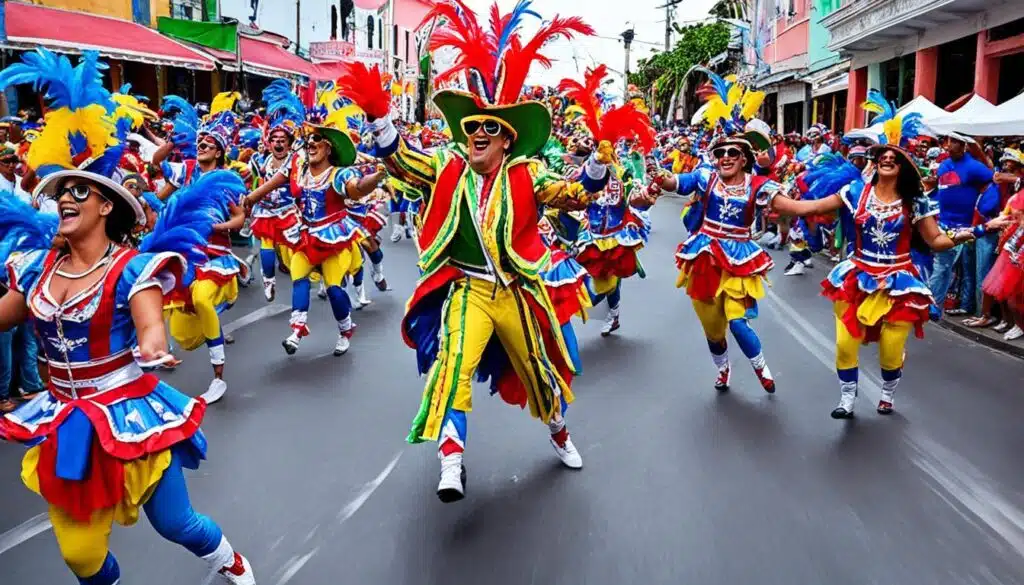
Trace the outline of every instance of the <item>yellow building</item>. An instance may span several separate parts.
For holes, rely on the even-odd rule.
[[[171,8],[172,0],[30,0],[28,3],[49,7],[83,12],[127,20],[155,28],[158,16],[171,16]],[[182,4],[194,4],[188,0],[185,0]],[[203,2],[194,2],[201,6]]]

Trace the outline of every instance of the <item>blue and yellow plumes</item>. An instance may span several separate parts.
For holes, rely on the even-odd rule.
[[[147,119],[153,120],[157,119],[157,115],[147,107],[135,96],[130,93],[131,89],[131,84],[124,84],[117,93],[112,94],[112,99],[116,106],[112,114],[114,118],[119,123],[126,119],[130,121],[130,130],[138,130],[142,126]]]
[[[265,88],[262,94],[263,99],[266,104],[267,130],[271,131],[276,128],[282,128],[291,133],[305,121],[306,115],[306,109],[298,97],[292,92],[290,82],[280,79],[274,81]]]
[[[697,90],[697,94],[704,99],[707,106],[704,111],[704,120],[707,126],[713,127],[717,124],[721,124],[727,133],[739,132],[743,130],[745,123],[756,115],[762,104],[765,97],[764,92],[748,90],[738,83],[735,76],[731,75],[725,78],[704,67],[696,67],[695,70],[705,74],[709,81]]]
[[[804,180],[809,188],[802,198],[809,200],[821,199],[838,193],[843,187],[861,179],[861,171],[839,154],[829,153],[818,156],[813,162],[804,176]]]
[[[230,202],[236,202],[247,190],[238,174],[225,170],[217,170],[203,174],[193,182],[175,192],[159,216],[152,230],[140,243],[139,250],[144,253],[173,252],[183,255],[188,262],[191,274],[191,267],[204,264],[208,260],[205,251],[216,217],[220,217],[228,207]],[[186,278],[186,285],[192,279]]]
[[[867,112],[877,114],[871,121],[871,124],[883,123],[894,118],[896,114],[896,108],[892,103],[885,99],[884,95],[879,91],[875,89],[868,90],[866,101],[862,103],[861,107]]]

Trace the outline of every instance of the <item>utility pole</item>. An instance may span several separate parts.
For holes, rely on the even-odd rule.
[[[664,50],[667,52],[671,50],[671,35],[673,28],[673,11],[674,7],[680,4],[683,0],[666,0],[666,4],[657,8],[664,8],[666,13]]]
[[[296,55],[300,55],[301,47],[301,0],[296,0],[296,24],[295,39],[296,47],[295,49]]]
[[[624,104],[628,99],[628,86],[629,84],[628,77],[630,73],[630,55],[631,45],[635,37],[635,30],[631,27],[620,34],[624,42],[625,54],[625,60],[624,75],[623,96]]]

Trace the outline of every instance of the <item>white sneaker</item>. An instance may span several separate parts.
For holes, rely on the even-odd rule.
[[[856,389],[849,391],[841,391],[841,398],[838,405],[831,413],[831,417],[834,419],[845,419],[852,418],[854,414],[854,406],[856,401],[857,393]]]
[[[393,226],[392,233],[390,237],[391,242],[396,243],[402,239],[403,235],[403,228],[400,224],[396,222]]]
[[[322,278],[320,279],[317,295],[321,300],[327,300],[327,291],[326,287]]]
[[[1006,321],[1002,321],[991,329],[996,332],[1002,333],[1007,331],[1012,324]]]
[[[812,259],[809,259],[802,262],[803,266],[809,269],[813,268],[814,264]]]
[[[294,331],[281,343],[288,355],[292,355],[295,354],[299,346],[300,340],[298,333]]]
[[[610,309],[606,317],[605,322],[601,330],[601,336],[606,337],[620,328],[619,319],[619,308],[614,309]]]
[[[333,354],[335,356],[341,356],[345,354],[350,348],[350,341],[348,337],[345,333],[340,333],[334,349]]]
[[[265,298],[268,302],[272,302],[275,297],[275,291],[276,279],[272,278],[268,278],[264,277],[263,282],[263,290]]]
[[[1009,341],[1013,341],[1019,339],[1024,336],[1024,330],[1019,326],[1015,326],[1004,334],[1004,340]]]
[[[456,453],[442,458],[441,463],[441,472],[437,490],[437,494],[440,500],[445,503],[450,503],[458,501],[465,497],[466,477],[466,472],[463,463],[463,453]]]
[[[211,382],[207,391],[201,396],[207,404],[212,404],[220,400],[225,394],[227,389],[227,385],[225,381],[215,377]]]
[[[416,230],[414,226],[408,225],[405,230],[406,238],[411,240],[416,238]]]
[[[255,585],[254,573],[248,560],[239,553],[235,553],[234,557],[234,561],[231,566],[225,566],[217,572],[223,582],[232,585]]]
[[[550,442],[559,458],[565,466],[574,469],[580,469],[583,465],[583,459],[568,436],[563,447],[559,446],[553,438],[549,438]]]
[[[792,266],[784,272],[784,276],[803,275],[805,272],[805,265],[801,262],[793,262]]]
[[[353,287],[355,291],[355,305],[359,306],[354,308],[361,308],[372,303],[372,300],[368,298],[366,293],[364,284],[362,284]]]

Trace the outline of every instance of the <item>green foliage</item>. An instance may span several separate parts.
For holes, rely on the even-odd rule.
[[[681,37],[671,51],[659,53],[647,59],[641,59],[637,71],[630,74],[630,82],[635,84],[641,91],[647,93],[654,87],[655,106],[659,111],[666,107],[673,93],[677,91],[685,76],[692,66],[706,63],[713,57],[727,50],[730,37],[730,30],[727,24],[719,22],[708,24],[702,24],[686,27],[679,30]]]

